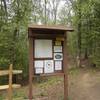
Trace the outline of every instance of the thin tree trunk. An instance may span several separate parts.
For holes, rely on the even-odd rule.
[[[7,21],[8,15],[7,11],[7,7],[6,0],[3,0],[5,12],[5,18],[6,20],[4,21]]]
[[[47,24],[47,10],[46,12],[47,6],[46,8],[47,4],[47,1],[45,0],[45,24]]]
[[[78,53],[77,62],[78,60],[77,65],[79,67],[81,67],[81,33],[82,35],[81,30],[81,24],[82,26],[81,21],[81,0],[79,0],[79,3],[78,8],[79,6],[78,11],[78,24],[77,29],[78,41]]]

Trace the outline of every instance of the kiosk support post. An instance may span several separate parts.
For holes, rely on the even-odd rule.
[[[32,88],[32,82],[34,73],[32,72],[34,72],[33,69],[33,64],[34,66],[33,61],[34,63],[33,59],[34,61],[33,56],[33,38],[29,37],[29,100],[32,100],[32,96],[33,98],[32,93],[33,93]]]
[[[67,56],[67,33],[65,31],[64,36],[64,62],[63,60],[64,66],[64,100],[68,100],[68,74],[67,61],[68,63]]]

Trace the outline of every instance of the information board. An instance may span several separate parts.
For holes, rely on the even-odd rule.
[[[35,49],[35,62],[34,60],[35,64],[34,62],[35,68],[35,74],[45,74],[54,73],[58,71],[62,71],[62,69],[63,63],[62,65],[63,57],[63,50],[62,41],[59,41],[59,44],[57,40],[43,39],[35,39],[34,41],[35,47],[34,45]]]

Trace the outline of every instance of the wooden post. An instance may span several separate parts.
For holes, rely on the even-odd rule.
[[[8,96],[8,100],[12,100],[12,79],[13,67],[12,69],[13,65],[11,64],[10,63],[9,72],[9,83]]]
[[[33,67],[34,63],[33,65],[34,62],[33,55],[34,57],[33,52],[34,52],[33,49],[33,38],[29,37],[29,100],[32,100],[33,95],[31,94],[33,94],[32,87],[33,74],[34,70],[33,72]]]
[[[63,63],[64,69],[64,100],[68,100],[68,75],[67,62],[67,34],[65,32],[64,37],[64,45],[63,43],[64,47],[64,59]]]

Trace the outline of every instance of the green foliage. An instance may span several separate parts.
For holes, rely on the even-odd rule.
[[[97,65],[95,66],[100,66],[100,60],[99,62],[100,56],[100,1],[98,0],[87,0],[85,1],[80,0],[74,1],[73,2],[73,10],[75,14],[73,18],[73,22],[76,27],[76,31],[77,29],[76,34],[79,30],[80,28],[80,32],[75,39],[79,39],[81,36],[80,42],[81,44],[80,48],[78,48],[77,49],[78,52],[78,49],[82,49],[80,50],[81,52],[81,56],[82,58],[80,59],[85,58],[89,58],[91,62],[92,63]],[[79,23],[80,21],[80,25],[81,26],[77,27]],[[79,41],[77,41],[77,45],[78,43]],[[80,18],[79,16],[80,13]],[[80,37],[79,36],[80,34]]]
[[[68,49],[69,53],[72,57],[76,58],[78,51],[78,41],[79,37],[77,33],[79,28],[81,35],[80,33],[81,40],[80,38],[81,43],[81,47],[80,49],[82,57],[87,55],[87,56],[91,61],[93,63],[97,65],[95,66],[100,66],[100,1],[98,0],[67,0],[63,1],[64,5],[60,7],[61,0],[46,0],[46,3],[45,0],[10,0],[5,2],[1,0],[0,5],[0,69],[7,69],[10,63],[13,63],[14,67],[14,69],[23,69],[24,73],[24,76],[27,76],[28,72],[28,39],[27,32],[28,24],[31,23],[38,24],[36,23],[41,22],[42,24],[46,23],[52,25],[52,24],[71,25],[75,26],[75,32],[70,34],[69,32],[68,35]],[[79,22],[81,24],[81,28],[80,26],[78,27]],[[80,14],[81,16],[78,15]]]
[[[23,69],[24,75],[25,77],[28,73],[28,48],[27,29],[30,18],[31,10],[30,6],[31,2],[30,0],[29,1],[25,0],[12,0],[14,1],[10,1],[6,2],[7,10],[7,17],[5,13],[6,12],[5,10],[5,6],[3,5],[3,1],[1,1],[0,6],[1,6],[0,13],[0,23],[1,21],[0,26],[0,69],[8,69],[9,64],[12,63],[13,63],[14,69]],[[1,10],[3,9],[4,11]]]

